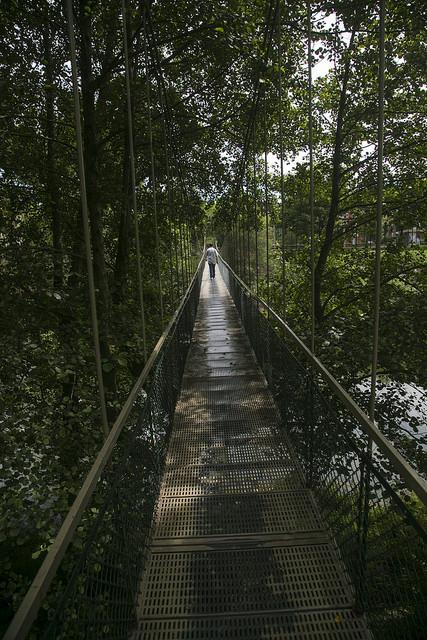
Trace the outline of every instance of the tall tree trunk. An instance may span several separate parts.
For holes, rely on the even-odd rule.
[[[122,183],[122,201],[114,275],[114,303],[122,302],[124,289],[129,270],[129,260],[132,218],[131,214],[132,208],[132,185],[130,169],[130,150],[128,120],[127,102],[125,99],[123,108],[124,133]],[[132,57],[132,52],[135,48],[138,50],[140,39],[139,33],[133,46],[134,32],[130,23],[129,15],[129,11],[126,12],[128,40],[128,47],[130,62],[130,75],[133,88],[137,78],[138,68],[137,63],[138,61],[137,56]],[[134,91],[131,90],[131,104],[132,114],[134,114],[134,108],[135,100]],[[135,130],[134,133],[134,149],[135,147]],[[136,215],[135,211],[132,215]]]
[[[90,14],[86,10],[86,1],[80,1],[79,23],[81,36],[80,59],[83,124],[83,136],[85,160],[87,199],[90,221],[95,282],[97,290],[97,300],[101,355],[104,360],[111,361],[111,356],[109,341],[110,309],[110,296],[104,248],[102,209],[99,184],[98,157],[99,148],[96,123],[95,92],[93,73],[92,46],[92,23]],[[115,393],[116,388],[115,369],[104,372],[104,382],[107,394],[111,398]]]
[[[318,324],[322,322],[324,314],[324,309],[322,303],[322,280],[325,270],[328,257],[332,248],[336,220],[339,210],[341,171],[344,119],[348,97],[347,91],[350,74],[351,58],[356,33],[359,26],[359,21],[356,16],[353,27],[349,44],[347,48],[344,66],[336,124],[334,150],[332,164],[331,195],[330,207],[326,224],[325,237],[320,249],[319,255],[315,269],[314,278],[315,317]]]
[[[55,95],[53,62],[52,57],[52,41],[51,22],[48,15],[43,34],[43,42],[45,65],[45,131],[47,140],[46,157],[46,173],[45,181],[46,191],[47,209],[51,222],[53,258],[53,285],[55,289],[61,288],[63,283],[63,258],[62,235],[62,220],[55,150],[55,140],[56,132],[54,106]]]
[[[129,267],[130,236],[131,216],[131,185],[130,172],[129,149],[129,139],[127,123],[127,108],[125,103],[124,116],[125,121],[124,134],[122,181],[122,202],[118,233],[118,238],[114,274],[114,302],[117,304],[121,302],[123,298],[123,294]]]

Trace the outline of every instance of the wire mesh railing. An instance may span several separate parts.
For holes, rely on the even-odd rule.
[[[354,607],[357,612],[367,616],[368,624],[375,638],[422,640],[427,628],[427,491],[425,483],[384,437],[332,376],[267,304],[250,291],[224,260],[220,259],[220,270],[239,312],[246,332],[271,389],[296,455],[304,471],[306,486],[312,490],[340,554],[353,585]]]
[[[23,602],[3,640],[23,638],[78,640],[83,639],[121,639],[129,637],[135,624],[141,574],[143,569],[153,511],[158,492],[166,447],[196,314],[204,263],[202,259],[178,309],[156,346],[125,404]]]

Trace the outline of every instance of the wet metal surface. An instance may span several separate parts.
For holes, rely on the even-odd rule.
[[[310,491],[304,487],[303,478],[281,427],[279,415],[240,323],[237,312],[218,271],[216,280],[210,280],[206,266],[192,344],[185,369],[182,390],[175,417],[154,525],[152,543],[142,584],[139,609],[138,640],[275,639],[293,639],[368,638],[364,622],[352,612],[353,592],[335,547],[322,523]]]

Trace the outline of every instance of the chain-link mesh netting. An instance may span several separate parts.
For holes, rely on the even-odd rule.
[[[141,390],[110,458],[103,471],[89,505],[84,514],[30,633],[29,638],[82,639],[121,639],[129,637],[136,622],[136,610],[140,582],[161,475],[167,443],[196,314],[204,262],[199,265],[197,274],[180,313],[173,324],[153,366],[145,391]]]
[[[367,614],[369,626],[376,638],[423,639],[427,626],[427,509],[396,471],[392,461],[371,443],[362,426],[332,391],[319,374],[313,372],[302,351],[298,354],[297,347],[288,345],[283,332],[266,306],[245,288],[225,263],[220,261],[221,272],[237,307],[247,334],[281,413],[283,425],[290,437],[291,443],[304,471],[306,485],[311,489],[320,507],[322,515],[331,531],[354,588],[354,608]]]

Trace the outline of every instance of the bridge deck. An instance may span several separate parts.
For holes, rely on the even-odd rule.
[[[137,640],[294,639],[368,638],[365,626],[351,611],[351,588],[333,543],[324,527],[310,492],[303,488],[302,476],[282,430],[276,408],[240,323],[236,309],[218,272],[215,280],[209,280],[207,268],[203,278],[200,302],[170,443],[154,525],[152,542],[142,585]]]

